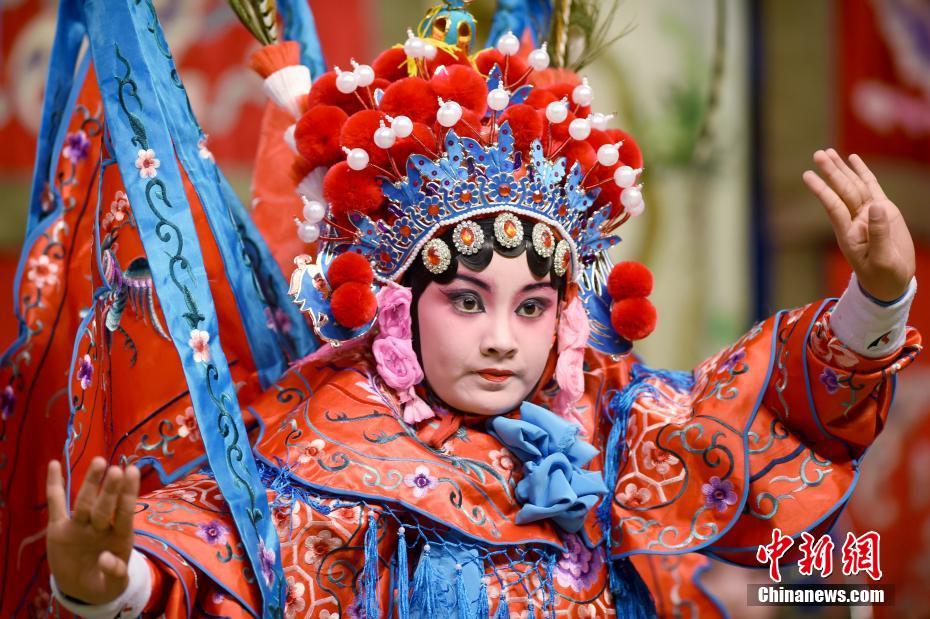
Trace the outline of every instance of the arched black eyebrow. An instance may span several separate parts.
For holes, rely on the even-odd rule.
[[[461,279],[467,281],[484,290],[490,292],[490,286],[485,282],[477,278],[464,274],[456,274],[455,279]],[[552,281],[544,281],[542,282],[535,282],[527,285],[522,288],[521,292],[526,292],[542,288],[552,288]]]

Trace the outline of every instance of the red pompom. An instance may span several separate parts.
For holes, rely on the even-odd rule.
[[[360,327],[371,321],[375,316],[377,309],[377,299],[368,285],[355,282],[347,282],[334,290],[330,299],[330,309],[334,319],[342,326],[351,329]]]
[[[524,101],[524,103],[536,109],[543,110],[548,106],[548,104],[557,100],[554,94],[543,88],[534,87]]]
[[[557,100],[566,99],[570,111],[578,117],[586,118],[590,113],[590,106],[579,106],[575,104],[572,98],[572,94],[578,83],[564,82],[560,82],[546,87],[547,90],[554,95]]]
[[[475,64],[479,72],[483,75],[488,76],[496,63],[498,65],[503,75],[503,83],[504,87],[512,91],[519,81],[521,81],[528,72],[528,66],[525,60],[517,56],[509,56],[505,61],[505,57],[496,48],[488,48],[478,53],[475,59]]]
[[[331,289],[335,290],[346,283],[352,282],[368,286],[372,284],[374,275],[368,260],[358,253],[353,251],[348,251],[334,258],[329,266],[326,277]]]
[[[598,129],[592,128],[589,136],[586,141],[597,151],[603,144],[612,144],[614,143],[606,132]]]
[[[399,80],[408,76],[407,66],[406,61],[407,57],[402,47],[395,47],[383,51],[371,64],[376,76],[391,81]]]
[[[405,115],[414,121],[431,125],[435,120],[438,107],[437,97],[433,92],[429,82],[419,77],[408,77],[395,82],[386,88],[380,103],[380,110],[392,116]]]
[[[362,109],[363,105],[355,93],[342,93],[336,87],[337,74],[332,71],[321,74],[314,82],[307,97],[307,107],[310,108],[322,104],[337,106],[350,115]]]
[[[625,299],[639,297],[645,297],[651,294],[653,287],[653,276],[650,270],[643,264],[635,261],[627,261],[614,264],[607,281],[607,290],[613,301],[619,301]]]
[[[630,341],[640,340],[651,334],[655,327],[657,319],[657,314],[655,308],[649,300],[643,297],[637,297],[622,300],[613,304],[611,311],[611,323],[615,331],[621,336]]]
[[[352,170],[344,160],[331,167],[326,174],[323,181],[323,193],[324,197],[331,207],[331,212],[334,217],[344,221],[349,212],[359,211],[365,214],[375,212],[384,199],[376,173],[372,168],[368,167],[360,171]]]
[[[302,157],[298,155],[291,164],[290,177],[296,187],[310,172],[312,172],[317,167]]]
[[[508,122],[514,138],[516,150],[527,152],[533,140],[541,139],[543,131],[543,122],[535,109],[526,103],[509,106],[501,117],[500,122]]]
[[[568,131],[570,124],[576,117],[570,110],[565,120],[560,123],[550,123],[545,115],[545,110],[539,110],[538,113],[543,124],[544,132],[547,131],[546,127],[551,125],[551,129],[548,130],[550,132],[553,148],[556,148],[562,143],[568,140],[573,141]]]
[[[445,100],[456,101],[464,108],[472,111],[479,116],[483,116],[487,109],[487,98],[488,92],[486,80],[472,68],[464,65],[452,65],[433,75],[429,82],[435,95]]]
[[[596,154],[593,148],[586,142],[582,141],[570,140],[567,144],[558,154],[559,157],[563,156],[566,157],[566,170],[571,170],[571,168],[576,161],[580,164],[582,172],[586,172],[593,166],[596,161]]]
[[[607,129],[606,132],[611,139],[613,143],[622,141],[623,145],[619,148],[620,154],[620,161],[624,164],[636,169],[642,167],[643,161],[641,152],[635,140],[627,133],[619,129]]]
[[[598,166],[592,174],[595,178],[595,183],[599,183],[606,180],[603,184],[599,184],[597,188],[600,192],[595,200],[594,205],[595,209],[610,205],[609,216],[611,218],[623,212],[623,207],[620,200],[621,190],[614,182],[612,178],[613,170]],[[595,176],[596,173],[602,170],[606,172],[601,175]],[[585,183],[589,186],[592,184],[590,180]]]
[[[344,155],[340,148],[340,131],[349,116],[341,109],[331,105],[316,105],[303,114],[297,123],[294,135],[297,149],[301,156],[313,167],[324,165],[330,165],[342,159]]]
[[[394,145],[389,150],[390,157],[401,173],[404,175],[408,158],[414,154],[420,154],[429,156],[433,155],[436,148],[436,138],[434,134],[428,126],[422,123],[414,122],[412,134],[405,138],[397,140]]]
[[[389,126],[388,122],[384,120],[384,114],[376,110],[363,110],[350,116],[343,126],[340,135],[341,146],[348,148],[362,148],[368,153],[371,161],[381,167],[387,160],[387,152],[374,144],[373,138],[375,131],[380,128],[381,122],[384,121],[385,126]]]

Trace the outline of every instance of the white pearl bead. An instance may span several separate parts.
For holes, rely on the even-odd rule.
[[[592,125],[592,128],[602,131],[607,130],[608,119],[607,115],[598,112],[594,112],[587,116]]]
[[[509,31],[499,38],[496,46],[498,51],[505,56],[510,56],[516,54],[519,50],[520,45],[519,40],[511,31]]]
[[[569,133],[572,138],[576,140],[583,140],[587,139],[591,131],[591,126],[589,121],[585,118],[577,118],[572,120],[569,126]]]
[[[423,58],[426,53],[426,45],[424,41],[418,37],[412,36],[406,40],[403,47],[405,53],[408,57],[417,58]]]
[[[492,90],[488,93],[487,100],[488,107],[495,111],[502,111],[508,106],[510,99],[510,94],[504,89],[499,87]]]
[[[355,67],[354,72],[357,79],[357,85],[360,87],[366,87],[373,83],[375,76],[373,68],[368,65],[363,64]]]
[[[298,229],[297,233],[300,240],[306,243],[311,243],[317,240],[320,235],[320,229],[318,225],[314,223],[302,222],[298,225]]]
[[[528,56],[528,61],[530,65],[534,70],[539,71],[545,70],[549,65],[550,61],[550,57],[546,49],[545,42],[542,47],[533,50]]]
[[[431,60],[435,59],[438,50],[435,45],[428,43],[424,44],[424,56],[427,60]]]
[[[597,157],[598,163],[604,166],[611,166],[615,164],[619,161],[619,150],[614,144],[604,144],[597,150]]]
[[[614,171],[614,180],[617,185],[622,188],[629,188],[636,182],[636,171],[629,166],[621,166]]]
[[[322,202],[315,200],[308,200],[304,199],[303,216],[307,222],[315,224],[321,221],[325,217],[326,211],[326,207]]]
[[[348,94],[354,92],[358,86],[358,80],[356,75],[353,72],[343,71],[338,73],[336,84],[337,90],[344,94]]]
[[[352,148],[347,155],[347,162],[350,168],[357,171],[362,170],[368,166],[369,162],[369,155],[363,148]]]
[[[458,123],[462,116],[462,108],[456,101],[448,101],[446,102],[442,102],[437,112],[437,120],[442,127],[451,127]]]
[[[548,104],[546,108],[546,117],[551,123],[558,124],[566,120],[568,113],[568,107],[564,101],[556,101]]]
[[[404,138],[410,135],[413,130],[413,122],[409,117],[401,115],[402,116],[395,116],[391,122],[391,128],[396,136],[399,138]]]
[[[572,92],[572,99],[575,104],[582,106],[589,106],[592,102],[594,98],[593,89],[588,85],[587,78],[584,78],[582,83],[574,88]]]
[[[628,207],[624,207],[624,211],[632,217],[637,217],[643,213],[645,206],[644,202],[642,200]]]
[[[621,194],[621,202],[626,209],[634,208],[637,205],[643,202],[641,190],[636,187],[626,187]]]
[[[383,126],[383,123],[382,126],[374,132],[373,139],[374,143],[381,149],[388,149],[394,145],[397,136],[392,128]]]

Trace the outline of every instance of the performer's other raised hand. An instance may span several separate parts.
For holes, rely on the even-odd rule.
[[[57,461],[51,461],[48,468],[46,491],[49,511],[49,521],[47,531],[47,555],[50,568],[60,591],[68,596],[89,604],[104,604],[117,598],[128,586],[127,564],[133,547],[133,516],[138,495],[140,475],[135,465],[125,469],[115,466],[107,467],[104,458],[96,457],[91,463],[87,474],[78,492],[71,517],[67,512],[61,464]]]
[[[886,196],[874,175],[858,155],[850,155],[848,165],[833,148],[814,152],[813,158],[821,175],[809,170],[804,172],[803,180],[824,206],[831,221],[841,251],[854,270],[861,286],[874,297],[882,301],[893,301],[904,293],[915,273],[915,252],[912,239],[901,212]]]

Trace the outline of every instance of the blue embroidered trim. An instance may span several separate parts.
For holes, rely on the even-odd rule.
[[[184,369],[208,458],[230,510],[262,592],[264,616],[277,616],[283,609],[285,583],[281,567],[279,542],[251,453],[219,336],[216,312],[208,282],[197,273],[203,261],[175,155],[171,134],[162,113],[159,89],[155,87],[143,47],[157,45],[155,38],[140,33],[145,27],[135,21],[130,1],[90,0],[82,5],[108,126],[126,190],[134,207],[134,215],[170,333]],[[137,152],[152,149],[162,166],[145,175],[137,165]],[[196,330],[210,335],[208,354],[195,359],[189,340]]]

